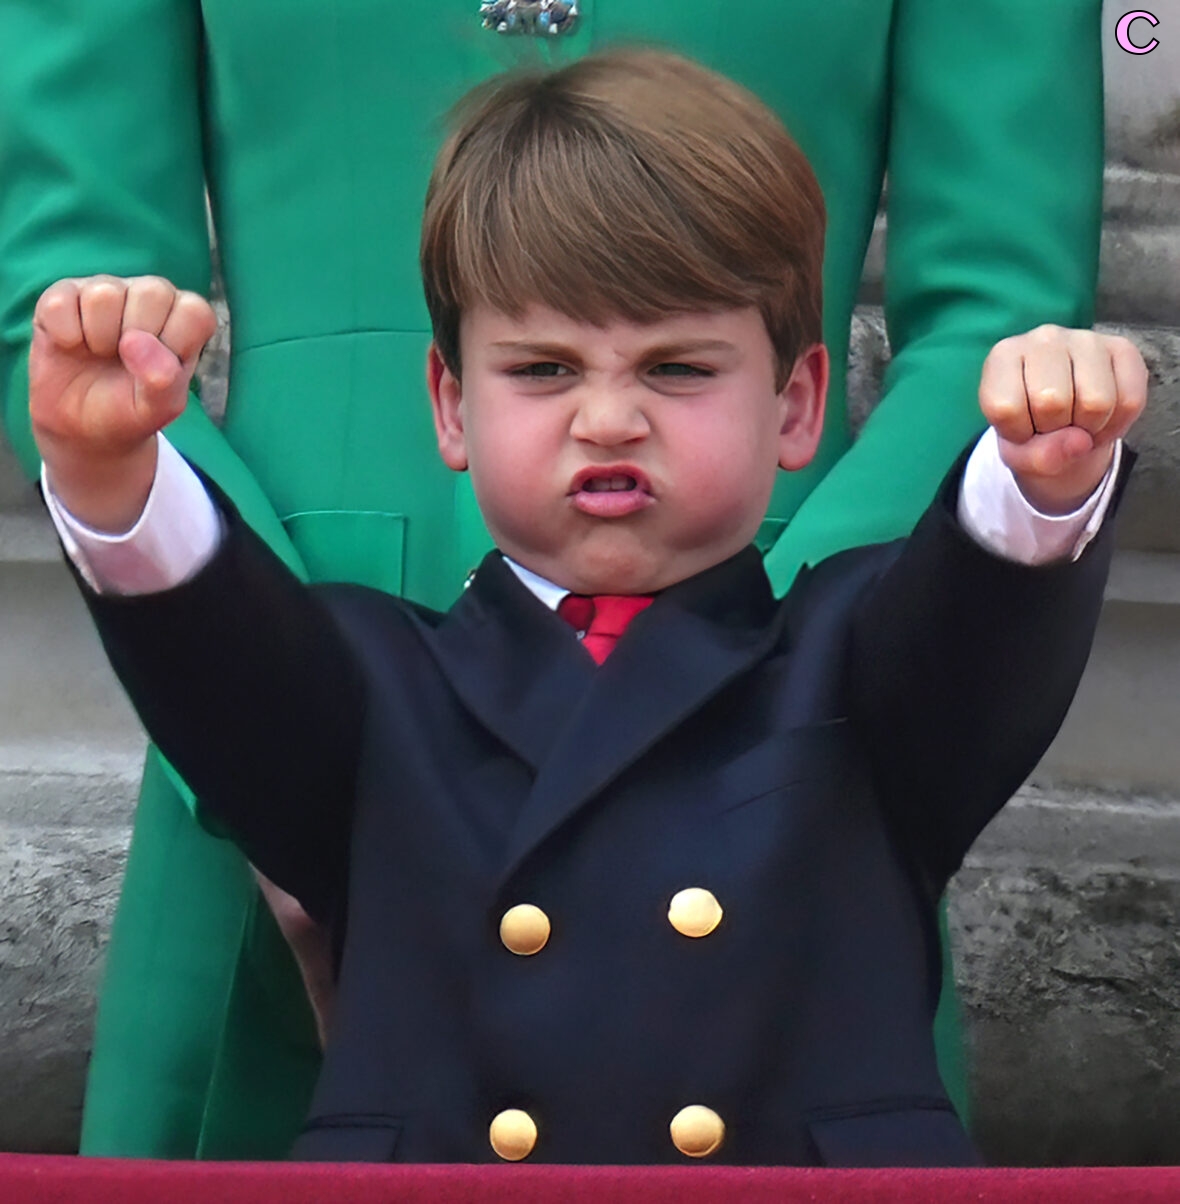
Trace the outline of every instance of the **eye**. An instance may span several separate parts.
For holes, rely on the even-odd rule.
[[[526,379],[551,379],[570,374],[571,369],[559,363],[550,361],[542,361],[517,366],[509,369],[509,375]]]
[[[678,362],[669,362],[655,365],[649,371],[651,375],[667,379],[686,379],[709,378],[715,375],[714,369]]]

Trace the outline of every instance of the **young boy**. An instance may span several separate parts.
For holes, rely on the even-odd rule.
[[[29,374],[47,496],[110,655],[153,737],[259,868],[332,929],[340,981],[324,1068],[297,1157],[411,1161],[728,1162],[860,1165],[971,1163],[975,1154],[937,1079],[931,1029],[940,973],[935,904],[970,843],[1034,765],[1064,716],[1088,653],[1111,549],[1108,511],[1121,478],[1119,440],[1144,405],[1145,369],[1129,342],[1048,328],[999,344],[985,364],[980,399],[993,429],[958,466],[909,541],[846,552],[805,574],[776,602],[752,546],[777,471],[806,465],[820,438],[828,364],[819,333],[823,200],[804,158],[769,112],[734,85],[675,57],[637,52],[587,59],[549,77],[504,80],[474,96],[435,167],[423,231],[423,273],[436,334],[427,374],[440,452],[449,468],[470,473],[497,550],[447,615],[359,587],[303,588],[156,434],[176,412],[213,318],[203,300],[153,279],[60,281],[39,302]]]

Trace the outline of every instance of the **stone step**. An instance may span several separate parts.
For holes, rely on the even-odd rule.
[[[0,512],[34,513],[42,508],[35,486],[28,481],[2,431],[0,429]]]
[[[110,772],[141,754],[144,740],[137,718],[112,673],[73,579],[62,561],[47,516],[0,514],[0,711],[0,771]]]
[[[120,829],[125,834],[130,825],[143,766],[144,740],[139,746],[123,750],[91,746],[81,756],[76,745],[65,754],[50,743],[0,744],[0,821],[20,827],[67,829]]]
[[[1106,602],[1121,602],[1180,607],[1180,554],[1139,552],[1131,550],[1122,550],[1115,554],[1105,592]]]
[[[1160,315],[1180,313],[1180,224],[1138,226],[1116,222],[1103,227],[1096,310],[1099,321],[1137,324],[1158,321]]]
[[[0,879],[4,884],[4,916],[0,924],[0,1149],[66,1153],[76,1151],[83,1089],[103,960],[125,860],[128,835],[126,824],[65,826],[0,820]],[[0,771],[0,797],[23,787]]]
[[[1157,797],[1030,786],[1023,789],[979,839],[951,886],[949,916],[956,972],[969,1040],[974,1099],[973,1129],[988,1161],[1000,1165],[1147,1164],[1180,1162],[1180,949],[1174,919],[1180,907],[1180,792]]]
[[[1105,0],[1102,19],[1107,156],[1150,169],[1180,173],[1180,40],[1176,32],[1180,25],[1180,0],[1159,0],[1147,7],[1160,23],[1153,28],[1145,19],[1136,20],[1130,32],[1130,41],[1142,47],[1155,40],[1157,46],[1147,54],[1131,54],[1119,48],[1114,33],[1120,17],[1135,9],[1116,0]]]
[[[1104,171],[1103,219],[1106,224],[1123,223],[1136,227],[1158,227],[1174,229],[1180,224],[1180,174],[1163,171],[1151,171],[1121,163],[1109,163]]]
[[[0,564],[9,565],[58,563],[61,558],[61,551],[52,525],[46,513],[30,511],[0,512]]]

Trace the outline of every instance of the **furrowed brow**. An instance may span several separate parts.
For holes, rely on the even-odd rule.
[[[674,359],[695,354],[714,352],[731,353],[736,351],[735,345],[729,341],[712,339],[687,339],[670,342],[648,349],[646,353],[648,358]]]
[[[570,359],[579,358],[573,348],[565,345],[554,343],[541,343],[512,340],[503,340],[489,344],[490,349],[533,357],[559,359]]]

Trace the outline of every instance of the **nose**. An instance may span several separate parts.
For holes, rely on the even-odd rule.
[[[635,392],[617,385],[601,385],[580,389],[576,409],[571,422],[570,433],[576,439],[604,446],[620,445],[645,438],[650,430],[648,419]]]

